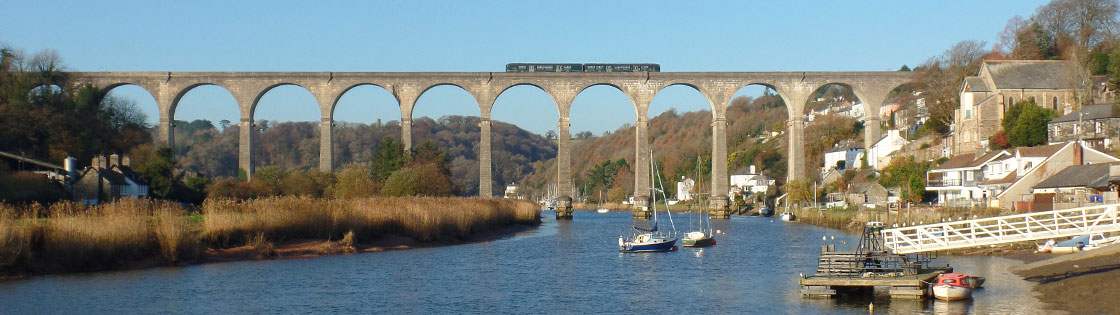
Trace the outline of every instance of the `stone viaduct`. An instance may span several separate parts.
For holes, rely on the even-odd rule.
[[[571,189],[569,112],[574,98],[583,90],[596,85],[607,85],[619,89],[630,99],[635,111],[635,196],[639,203],[648,203],[649,186],[648,135],[648,109],[651,101],[661,89],[675,84],[694,88],[710,102],[712,117],[712,161],[711,204],[714,209],[726,209],[728,202],[727,146],[725,110],[735,92],[748,85],[762,85],[771,88],[784,100],[788,110],[788,175],[790,179],[805,178],[803,134],[806,102],[813,92],[827,84],[847,84],[866,107],[864,145],[868,148],[880,138],[879,109],[891,90],[912,80],[911,72],[624,72],[602,73],[576,72],[431,72],[419,73],[397,72],[76,72],[70,74],[70,88],[92,85],[106,91],[125,84],[139,85],[153,95],[159,107],[159,141],[173,147],[174,117],[177,105],[182,96],[193,88],[204,85],[218,85],[232,94],[240,109],[239,167],[251,176],[253,170],[254,112],[260,98],[272,88],[282,85],[296,85],[310,90],[321,108],[320,127],[320,170],[331,171],[334,166],[332,143],[333,114],[338,101],[349,89],[363,85],[379,86],[390,92],[398,101],[401,112],[401,138],[407,149],[411,144],[412,111],[417,100],[427,89],[442,85],[458,86],[473,96],[479,106],[481,136],[479,149],[480,175],[479,194],[485,197],[493,196],[491,159],[490,116],[492,107],[498,96],[511,87],[522,85],[535,86],[550,95],[559,112],[558,131],[559,136],[557,181],[560,198],[558,216],[570,216]]]

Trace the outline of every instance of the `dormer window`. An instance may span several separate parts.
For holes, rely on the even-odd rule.
[[[1026,162],[1026,163],[1023,168],[1024,172],[1028,171],[1032,168],[1033,164],[1033,162]]]

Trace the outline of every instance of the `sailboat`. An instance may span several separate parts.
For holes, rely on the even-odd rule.
[[[652,217],[652,224],[649,228],[645,227],[634,226],[631,234],[629,240],[619,237],[618,242],[621,252],[659,252],[672,251],[676,250],[675,244],[677,240],[675,226],[672,222],[671,213],[666,202],[665,207],[673,230],[670,234],[660,233],[658,228],[657,205],[657,196],[658,192],[664,194],[663,190],[654,187],[654,175],[656,168],[653,162],[653,154],[650,150],[650,171]],[[664,203],[665,199],[663,194],[662,199]],[[659,181],[657,186],[661,186]]]
[[[696,207],[699,217],[698,225],[694,226],[691,223],[692,216],[690,215],[690,229],[693,229],[682,238],[682,245],[685,247],[703,247],[712,246],[716,244],[713,234],[709,215],[707,230],[705,230],[704,219],[706,211],[703,206],[703,202],[698,198],[692,198]],[[697,160],[697,179],[700,179],[700,168],[699,157]],[[700,191],[699,187],[697,187],[696,192]],[[701,196],[697,193],[697,197]]]
[[[609,210],[603,207],[602,204],[602,191],[600,191],[599,194],[598,205],[597,212],[600,213],[607,213],[610,211]]]

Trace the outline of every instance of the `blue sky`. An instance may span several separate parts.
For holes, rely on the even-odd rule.
[[[32,53],[42,49],[57,49],[69,70],[90,71],[502,71],[508,62],[658,62],[664,71],[826,71],[895,70],[904,64],[914,67],[963,39],[996,42],[1008,19],[1016,15],[1029,17],[1044,1],[524,1],[41,1],[6,1],[0,27],[0,42]],[[572,108],[572,133],[587,129],[598,134],[635,121],[631,103],[622,93],[608,87],[593,87],[577,97]],[[557,113],[548,95],[531,87],[517,87],[498,98],[492,118],[510,122],[539,134],[556,127]],[[387,91],[365,86],[345,95],[336,111],[336,120],[368,123],[401,119],[398,105]],[[256,118],[283,121],[318,121],[319,113],[312,94],[296,86],[275,88],[261,99]],[[239,120],[233,98],[221,88],[211,86],[194,89],[182,99],[175,119]],[[413,116],[478,115],[477,105],[466,92],[454,87],[438,87],[421,96]],[[658,94],[651,105],[650,117],[674,107],[679,113],[709,108],[702,95],[686,87],[671,87]],[[154,99],[138,87],[127,86],[114,89],[112,93],[134,99],[153,123],[157,118]],[[758,94],[760,90],[749,88],[739,94]]]

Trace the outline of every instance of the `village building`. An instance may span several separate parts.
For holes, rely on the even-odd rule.
[[[826,173],[830,170],[834,169],[842,172],[847,169],[860,169],[864,152],[862,143],[856,142],[844,142],[838,144],[831,150],[825,153],[824,158],[824,163],[821,172]]]
[[[507,185],[504,192],[503,197],[509,199],[522,199],[522,197],[518,195],[518,186],[516,183],[512,183],[508,185]]]
[[[1120,179],[1120,164],[1114,163],[1101,163],[1097,164],[1075,165],[1067,168],[1034,186],[1032,190],[1033,197],[1032,204],[1032,211],[1058,210],[1098,204],[1120,202],[1117,193],[1117,183]]]
[[[1051,120],[1048,124],[1048,139],[1050,144],[1076,140],[1083,141],[1094,148],[1099,150],[1106,151],[1116,142],[1120,128],[1120,111],[1114,104],[1098,104],[1085,106],[1066,115]]]
[[[882,170],[889,165],[892,154],[910,142],[901,136],[898,130],[888,130],[887,135],[874,144],[867,153],[867,159],[868,165],[878,170]]]
[[[85,169],[73,178],[73,196],[76,201],[80,201],[86,204],[97,204],[103,201],[112,201],[127,197],[141,198],[147,196],[149,192],[148,184],[139,173],[131,169],[129,157],[121,158],[114,153],[107,158],[103,156],[92,159],[91,167]]]
[[[1073,61],[1059,61],[1014,60],[1010,61],[984,61],[977,76],[965,77],[960,90],[960,106],[954,113],[954,121],[952,125],[953,154],[974,153],[988,147],[988,139],[999,131],[1004,114],[1011,105],[1018,101],[1034,99],[1037,105],[1054,110],[1060,115],[1069,114],[1081,101],[1077,95],[1088,95],[1090,81]]]
[[[729,193],[732,199],[740,195],[761,194],[766,195],[769,191],[771,186],[775,184],[774,180],[765,175],[758,173],[754,165],[749,165],[749,171],[744,174],[734,174],[730,175],[730,182]]]
[[[1010,209],[1018,211],[1035,211],[1032,206],[1034,186],[1070,166],[1100,163],[1120,162],[1117,158],[1092,148],[1080,142],[1068,142],[1035,147],[1020,147],[1011,152],[999,151],[986,153],[974,159],[971,154],[959,155],[927,173],[927,190],[939,192],[938,203],[943,206],[981,206]]]
[[[676,193],[677,200],[680,201],[693,200],[693,190],[695,186],[695,180],[682,176],[681,181],[677,182]]]
[[[850,205],[857,205],[864,208],[873,208],[886,206],[889,201],[890,192],[877,182],[855,184],[847,193],[846,202]]]
[[[989,178],[1004,178],[1012,170],[1001,161],[1008,160],[1012,155],[1006,151],[992,151],[977,157],[974,153],[968,153],[956,156],[946,161],[937,167],[927,172],[927,182],[925,190],[938,193],[937,201],[940,206],[957,207],[971,207],[980,205],[991,196],[978,185]]]

